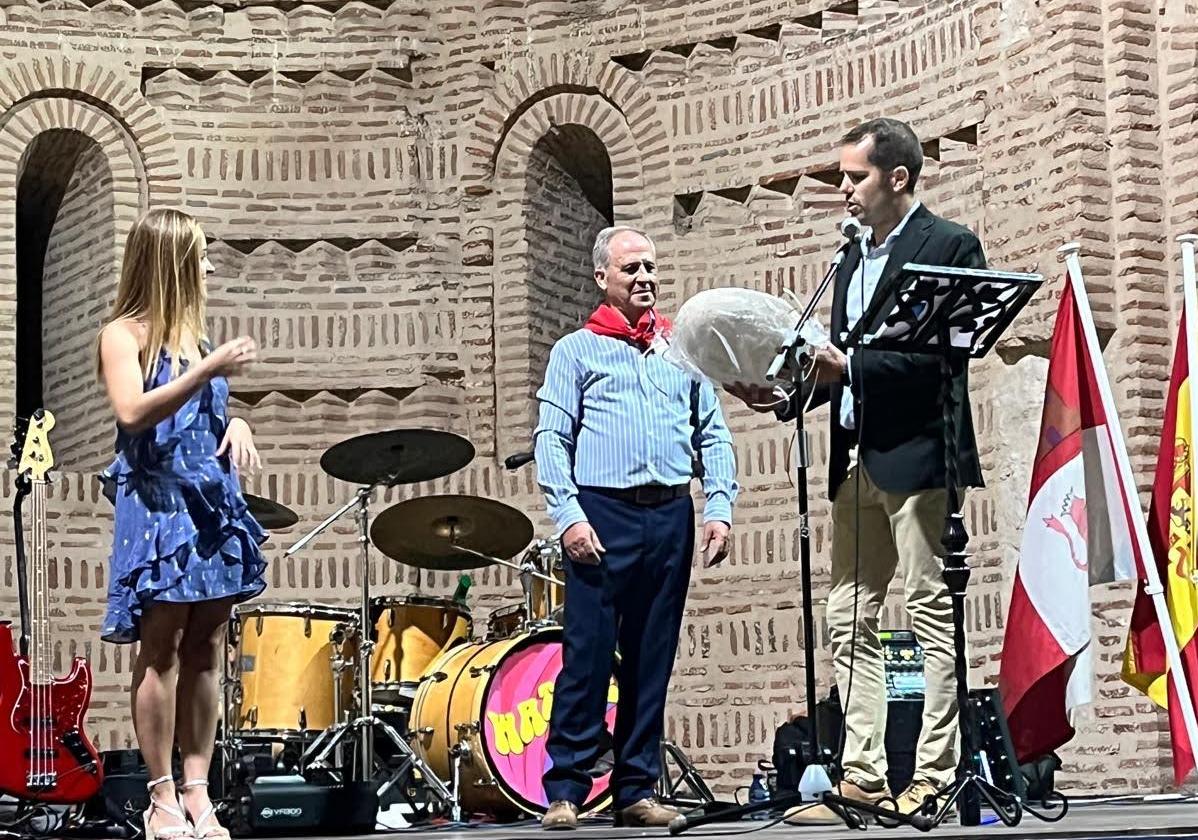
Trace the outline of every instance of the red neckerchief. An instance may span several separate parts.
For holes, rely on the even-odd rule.
[[[648,349],[657,336],[667,338],[672,328],[671,321],[658,313],[655,308],[642,313],[635,326],[631,325],[620,311],[606,303],[599,306],[589,317],[583,328],[596,334],[625,340],[643,349]]]

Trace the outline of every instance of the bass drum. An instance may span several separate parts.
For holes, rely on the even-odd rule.
[[[510,817],[525,813],[539,815],[547,812],[548,803],[541,778],[550,763],[546,749],[554,686],[562,661],[561,628],[543,628],[500,640],[465,644],[445,652],[430,665],[414,698],[411,720],[417,753],[441,779],[453,780],[452,747],[463,744],[458,789],[464,811]],[[610,769],[594,781],[590,796],[583,805],[583,812],[601,809],[610,803]],[[608,690],[606,724],[609,735],[614,731],[618,690],[614,676]]]

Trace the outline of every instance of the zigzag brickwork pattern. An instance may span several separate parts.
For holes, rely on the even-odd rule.
[[[851,124],[882,113],[910,120],[926,143],[921,195],[933,210],[976,229],[994,267],[1044,272],[1049,283],[992,357],[975,365],[972,396],[987,485],[965,499],[975,567],[967,606],[975,683],[995,680],[1021,529],[1060,274],[1053,251],[1065,240],[1081,241],[1091,297],[1141,490],[1151,480],[1180,295],[1173,237],[1197,227],[1198,8],[1192,0],[848,0],[641,0],[627,3],[493,0],[224,4],[13,0],[0,4],[0,425],[10,425],[16,398],[17,366],[18,220],[33,195],[62,194],[51,217],[45,219],[42,392],[62,423],[56,444],[63,471],[49,502],[57,667],[83,653],[97,672],[91,724],[103,749],[132,743],[126,696],[133,650],[99,643],[112,515],[95,479],[114,440],[102,395],[92,378],[92,339],[114,292],[122,242],[135,215],[149,205],[181,205],[203,221],[217,273],[210,283],[211,338],[254,335],[262,361],[233,385],[233,410],[254,425],[265,466],[245,487],[295,508],[302,521],[268,541],[268,599],[350,604],[357,584],[355,531],[346,520],[288,560],[281,549],[351,496],[352,488],[319,472],[320,453],[349,435],[400,427],[440,428],[469,437],[479,454],[465,470],[437,481],[378,494],[374,509],[427,493],[471,493],[525,510],[543,537],[552,534],[531,468],[507,473],[501,459],[529,447],[537,389],[552,340],[581,321],[596,299],[588,256],[593,232],[609,222],[643,225],[658,244],[667,311],[700,290],[728,284],[807,297],[820,278],[842,210],[835,173],[838,138]],[[728,796],[770,752],[774,728],[802,708],[804,676],[790,430],[726,400],[743,485],[730,560],[717,570],[695,569],[666,727],[718,793]],[[1062,785],[1073,792],[1148,792],[1171,785],[1166,719],[1117,678],[1132,589],[1115,585],[1093,593],[1098,699],[1066,750]],[[828,585],[827,414],[814,416],[813,535],[819,691],[830,687],[824,611]],[[418,573],[374,552],[370,573],[376,594],[450,594],[453,575]],[[512,572],[494,568],[477,573],[475,620],[520,596]],[[12,535],[0,534],[0,616],[16,617]],[[884,608],[883,627],[907,626],[897,587]],[[13,475],[2,473],[0,502],[11,501]]]

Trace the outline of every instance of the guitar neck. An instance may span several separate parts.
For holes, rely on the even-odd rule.
[[[36,685],[45,685],[53,680],[53,646],[50,633],[49,598],[50,589],[49,585],[46,514],[47,480],[32,480],[31,499],[31,537],[30,566],[28,574],[28,590],[31,613],[29,658],[31,682]]]

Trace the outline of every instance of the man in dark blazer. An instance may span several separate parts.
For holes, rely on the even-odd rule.
[[[907,610],[924,651],[925,701],[914,779],[906,790],[893,792],[904,813],[919,808],[925,796],[953,779],[960,738],[953,666],[952,608],[939,557],[946,503],[944,442],[939,357],[909,353],[844,349],[843,340],[878,294],[893,295],[892,280],[906,262],[984,269],[985,259],[978,238],[966,228],[935,216],[916,199],[915,188],[923,160],[921,144],[909,125],[893,119],[875,119],[853,128],[843,139],[840,152],[841,186],[849,211],[863,226],[860,244],[851,244],[836,276],[830,323],[832,344],[816,351],[811,374],[816,386],[811,405],[830,403],[829,489],[833,505],[832,582],[826,611],[840,697],[846,702],[842,795],[873,803],[887,796],[885,747],[886,695],[877,617],[897,568],[902,570]],[[955,456],[960,487],[982,486],[967,389],[967,373],[963,369],[952,382],[959,439]],[[735,385],[727,389],[756,410],[771,410],[772,396],[764,389]],[[822,805],[787,815],[791,822],[834,822],[837,817]],[[798,397],[776,410],[780,419],[794,419]]]

